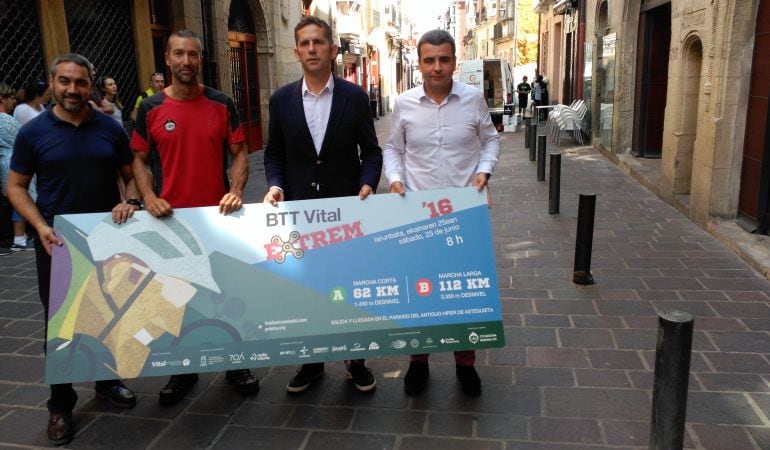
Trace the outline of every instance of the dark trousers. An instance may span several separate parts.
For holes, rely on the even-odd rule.
[[[14,236],[11,218],[12,210],[11,206],[6,196],[0,194],[0,246],[5,247],[10,247],[12,242],[13,234]]]
[[[315,370],[319,371],[324,369],[324,362],[319,362],[315,363],[306,363],[301,366],[306,368]],[[355,360],[345,360],[344,362],[348,367],[351,363],[358,364],[365,364],[365,359],[357,359]]]
[[[39,295],[45,312],[45,327],[44,352],[46,351],[49,308],[50,282],[51,270],[51,257],[47,254],[40,238],[34,241],[35,248]],[[71,413],[78,399],[77,395],[71,384],[55,384],[50,386],[50,397],[47,402],[47,406],[50,413],[65,414]],[[118,382],[116,380],[104,380],[96,382],[97,386],[102,385],[109,386]]]
[[[45,327],[44,352],[46,351],[49,308],[50,281],[51,269],[51,257],[47,253],[40,239],[34,240],[39,294],[44,309]],[[47,404],[49,412],[53,413],[66,414],[72,411],[77,401],[78,397],[71,384],[55,384],[50,386],[50,390],[51,394]]]
[[[372,115],[375,120],[378,120],[377,109],[377,101],[375,100],[370,100],[370,107]]]
[[[455,351],[454,354],[456,365],[461,366],[473,366],[475,363],[475,350],[467,350],[463,351]],[[410,361],[428,362],[429,354],[416,354],[410,356]]]
[[[518,98],[518,102],[519,114],[523,114],[527,107],[529,96],[525,94],[523,95],[519,95]]]

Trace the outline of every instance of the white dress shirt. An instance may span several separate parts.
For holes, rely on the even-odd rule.
[[[330,75],[329,79],[323,89],[317,94],[313,94],[309,89],[304,78],[302,84],[302,90],[303,106],[307,125],[311,134],[317,155],[320,153],[328,123],[332,104],[332,97],[334,85],[333,76]]]
[[[493,124],[481,91],[463,83],[453,81],[450,94],[439,105],[426,95],[422,85],[403,93],[396,100],[393,114],[391,135],[383,150],[385,172],[390,184],[402,181],[406,190],[413,191],[444,188],[473,186],[476,173],[492,173],[497,163],[500,147],[499,136]]]

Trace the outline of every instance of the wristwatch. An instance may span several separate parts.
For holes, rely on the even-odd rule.
[[[125,201],[125,203],[131,205],[135,206],[140,210],[144,209],[143,208],[143,206],[140,200],[136,198],[130,198]]]

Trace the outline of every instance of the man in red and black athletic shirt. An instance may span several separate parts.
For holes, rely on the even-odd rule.
[[[200,84],[198,78],[201,62],[201,41],[195,33],[186,30],[173,33],[169,38],[165,58],[172,74],[171,86],[143,100],[138,109],[136,125],[130,144],[135,153],[134,169],[137,185],[142,194],[146,209],[154,216],[160,218],[174,214],[172,208],[218,206],[221,213],[226,215],[242,208],[242,193],[248,178],[248,162],[244,146],[244,133],[233,101],[223,93]],[[198,380],[198,374],[172,375],[167,385],[160,391],[159,402],[164,405],[171,405],[181,400]],[[226,379],[245,395],[253,395],[259,390],[259,382],[248,369],[226,371]],[[148,157],[151,151],[158,155],[160,173],[152,173],[148,168]],[[224,148],[229,149],[232,160],[228,181]]]

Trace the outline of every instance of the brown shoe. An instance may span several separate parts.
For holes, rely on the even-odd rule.
[[[47,430],[47,436],[52,445],[61,445],[69,443],[71,441],[74,434],[74,427],[71,414],[66,414],[50,413]]]

